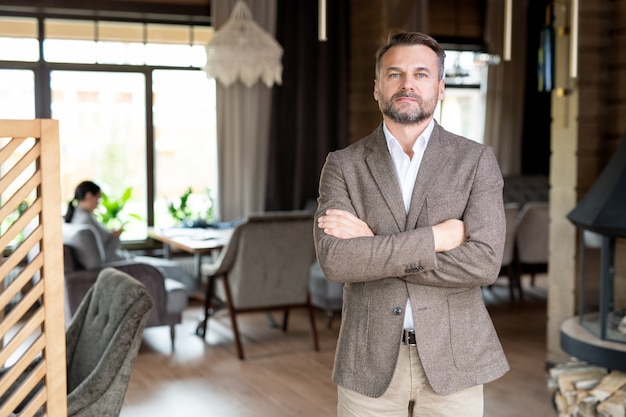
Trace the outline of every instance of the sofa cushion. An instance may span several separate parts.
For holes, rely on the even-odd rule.
[[[85,269],[91,269],[99,267],[104,261],[105,257],[104,249],[100,240],[93,226],[81,224],[62,223],[62,234],[63,244],[71,246],[78,261]]]
[[[167,296],[166,306],[166,310],[168,314],[178,314],[185,309],[188,303],[188,298],[187,289],[185,285],[174,279],[170,278],[165,278],[164,283],[165,289]]]

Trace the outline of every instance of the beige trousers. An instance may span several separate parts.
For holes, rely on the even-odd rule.
[[[342,387],[338,385],[338,417],[461,417],[482,417],[484,405],[482,384],[445,396],[440,396],[433,391],[426,378],[416,347],[401,344],[397,365],[390,385],[385,393],[380,398],[371,398]]]

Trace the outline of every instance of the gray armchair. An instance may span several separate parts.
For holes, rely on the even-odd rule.
[[[100,271],[94,285],[87,291],[69,325],[66,332],[67,417],[114,417],[119,416],[127,390],[130,377],[140,346],[144,329],[153,305],[152,299],[145,286],[129,275],[113,268],[105,268]],[[43,364],[42,358],[38,357],[25,370],[7,392],[0,397],[0,405],[13,395],[14,390],[19,389],[22,383],[33,376]],[[33,409],[37,396],[41,395],[44,383],[40,382],[35,387],[15,409],[15,413],[31,413],[35,410],[37,416],[44,414],[43,409]],[[8,373],[9,369],[2,368],[0,374]]]
[[[236,318],[237,314],[276,311],[284,311],[282,330],[287,331],[288,313],[291,308],[303,308],[307,310],[310,324],[310,333],[315,351],[319,349],[314,314],[308,291],[309,269],[315,258],[313,235],[313,213],[302,211],[290,211],[288,212],[271,212],[250,216],[236,226],[228,244],[221,252],[215,263],[202,265],[202,272],[208,279],[205,301],[205,316],[197,329],[197,334],[205,337],[209,317],[212,313],[212,303],[217,299],[225,303],[229,313],[235,338],[238,357],[244,360],[244,354]]]
[[[162,271],[154,266],[145,263],[137,262],[131,259],[106,263],[102,263],[101,251],[98,246],[98,240],[91,226],[63,223],[64,269],[68,314],[73,315],[87,292],[95,282],[102,269],[106,267],[113,267],[130,275],[145,285],[154,301],[154,308],[151,310],[146,327],[161,326],[166,325],[170,327],[172,346],[175,340],[175,325],[182,321],[182,312],[188,304],[188,295],[185,286],[176,280],[165,277]]]
[[[100,272],[96,281],[85,296],[71,322],[66,332],[66,356],[68,395],[68,417],[92,417],[118,416],[121,410],[133,366],[141,343],[143,331],[153,305],[152,299],[145,286],[127,274],[113,268],[105,268]]]

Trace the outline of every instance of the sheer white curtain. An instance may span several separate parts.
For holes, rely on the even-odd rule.
[[[271,103],[271,89],[259,82],[249,88],[237,82],[227,88],[217,82],[217,125],[219,189],[219,215],[222,220],[226,221],[255,212],[263,211],[265,204],[265,189]],[[255,22],[270,34],[275,36],[276,18],[276,0],[256,0],[247,2]],[[211,0],[213,22],[216,30],[228,19],[237,0]]]
[[[521,172],[521,143],[522,139],[526,60],[527,38],[526,30],[527,14],[527,0],[513,0],[513,18],[511,60],[489,68],[487,94],[485,129],[485,144],[492,146],[501,168],[503,175],[515,175]],[[502,55],[504,40],[504,2],[500,0],[489,0],[487,7],[487,29],[486,38],[490,48],[490,53]]]

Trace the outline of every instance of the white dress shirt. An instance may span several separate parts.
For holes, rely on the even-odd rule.
[[[411,158],[403,151],[402,147],[397,140],[389,131],[383,122],[383,130],[387,143],[388,148],[395,166],[398,180],[402,191],[404,204],[407,215],[409,210],[414,186],[424,152],[434,127],[434,120],[432,120],[423,132],[417,139],[413,147],[414,156]],[[410,297],[407,302],[404,320],[404,329],[414,329]]]

